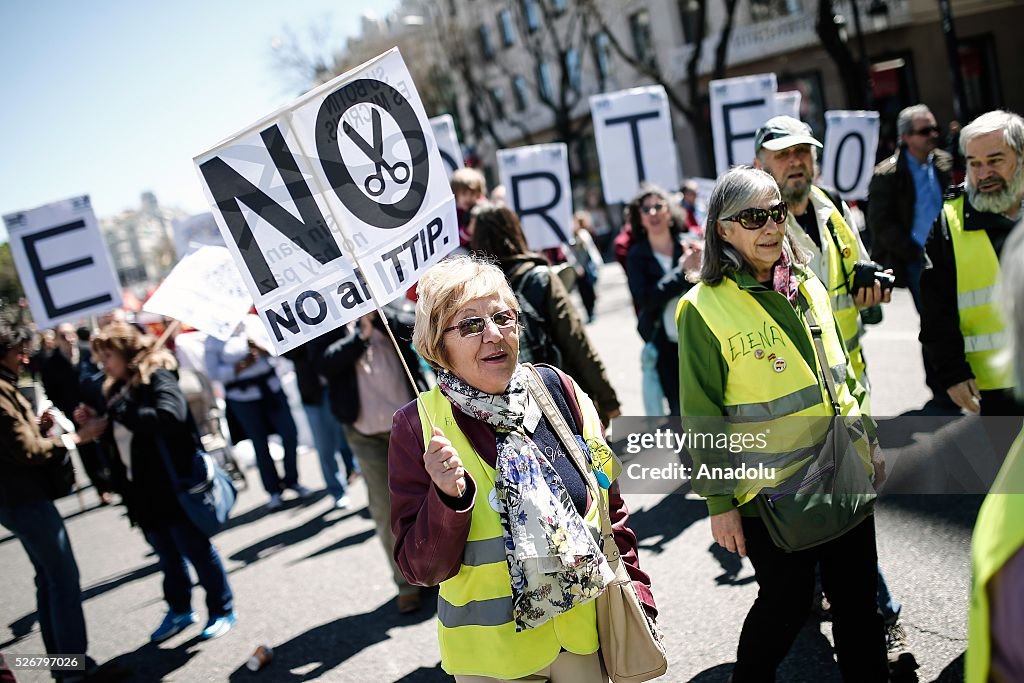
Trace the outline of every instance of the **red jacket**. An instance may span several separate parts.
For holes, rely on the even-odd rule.
[[[460,570],[476,497],[476,484],[467,472],[467,503],[461,510],[457,501],[440,492],[433,484],[423,465],[423,433],[416,402],[412,401],[394,414],[389,450],[389,472],[392,530],[395,536],[394,556],[401,572],[410,583],[431,587],[455,576]],[[653,618],[657,613],[649,576],[639,568],[636,534],[627,526],[629,513],[615,483],[610,488],[609,509],[615,539],[623,563],[635,586],[639,599]],[[497,456],[496,434],[489,425],[454,409],[456,423],[485,462],[495,468]],[[577,424],[583,423],[576,400],[568,400],[568,404]],[[574,392],[563,374],[563,389],[567,397],[574,397]]]

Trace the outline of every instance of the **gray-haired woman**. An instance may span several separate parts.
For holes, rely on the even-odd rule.
[[[808,445],[800,418],[817,418],[828,423],[836,413],[852,420],[860,416],[857,398],[864,389],[858,384],[836,326],[825,287],[805,265],[807,258],[788,241],[785,230],[787,210],[774,179],[763,171],[738,167],[720,178],[710,198],[700,283],[683,297],[677,313],[680,371],[681,415],[733,419],[786,420],[768,442],[767,453],[801,453],[820,449],[818,440]],[[808,615],[813,597],[815,567],[820,564],[824,590],[832,606],[836,652],[844,681],[864,682],[889,680],[882,621],[876,609],[877,559],[873,515],[838,531],[838,536],[805,549],[788,552],[775,543],[754,502],[766,490],[783,491],[802,482],[783,468],[779,478],[713,482],[696,478],[693,487],[707,497],[713,536],[722,547],[752,559],[760,591],[743,624],[733,681],[770,681]],[[867,455],[876,445],[867,435],[856,440],[866,475],[871,469]],[[829,367],[822,367],[813,339],[816,334]]]

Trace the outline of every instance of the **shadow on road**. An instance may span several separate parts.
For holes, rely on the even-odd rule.
[[[83,602],[101,595],[127,584],[147,577],[160,571],[158,563],[131,570],[102,581],[86,588],[82,592],[82,598]],[[0,651],[16,643],[31,633],[32,629],[37,621],[37,612],[34,611],[8,624],[13,638],[0,643]]]
[[[422,667],[397,680],[396,683],[450,683],[455,680],[442,670],[439,662],[435,667],[431,668]]]
[[[343,548],[358,545],[375,536],[375,529],[368,529],[358,533],[344,538],[326,547],[316,551],[299,560],[295,560],[291,564],[314,558],[319,557]]]
[[[677,537],[693,523],[707,516],[707,504],[702,500],[689,500],[684,494],[688,487],[681,488],[666,496],[652,508],[631,512],[628,525],[636,534],[640,548],[651,552],[660,554],[666,550],[666,545]],[[646,543],[642,542],[650,539],[656,539]]]
[[[964,679],[965,654],[961,655],[948,664],[939,675],[938,677],[934,679],[933,683],[962,683]]]
[[[756,577],[752,574],[746,578],[740,579],[738,577],[743,568],[743,562],[739,555],[728,551],[717,543],[713,542],[709,548],[709,552],[719,563],[724,572],[715,578],[715,584],[720,585],[741,586],[749,584],[755,581]]]
[[[163,648],[156,644],[147,643],[134,651],[117,656],[105,664],[106,666],[115,665],[123,668],[129,672],[131,681],[160,681],[169,678],[173,678],[172,673],[184,666],[200,651],[195,647],[202,642],[197,635],[177,647],[169,648]]]
[[[282,644],[273,646],[274,658],[260,673],[254,673],[242,666],[233,672],[229,680],[238,681],[272,680],[276,682],[312,680],[323,676],[353,656],[378,643],[392,638],[390,631],[422,622],[434,617],[435,611],[425,608],[412,615],[398,615],[394,601],[390,599],[371,612],[344,617],[321,625],[307,631]],[[435,600],[430,592],[424,592],[424,605],[434,604]],[[445,680],[424,677],[412,679],[408,678],[404,680],[428,681]],[[303,673],[293,673],[300,668]],[[420,675],[418,671],[410,675]]]
[[[231,554],[230,559],[249,565],[267,557],[293,544],[300,543],[315,536],[324,530],[344,520],[357,516],[362,516],[363,509],[351,510],[340,516],[333,517],[326,514],[317,516],[296,527],[279,532]],[[260,508],[261,515],[266,513]]]

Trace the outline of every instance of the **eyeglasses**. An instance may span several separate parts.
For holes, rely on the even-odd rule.
[[[496,326],[501,329],[505,329],[516,326],[517,320],[517,314],[512,310],[500,311],[489,316],[475,316],[466,318],[460,321],[456,324],[443,330],[445,334],[454,330],[458,330],[461,337],[470,337],[479,335],[483,333],[486,327],[488,321],[493,321]]]
[[[912,134],[914,135],[925,136],[927,137],[936,134],[940,133],[940,129],[936,126],[928,126],[918,130],[914,130]]]
[[[730,217],[719,219],[725,221],[738,222],[744,229],[751,230],[755,230],[763,228],[769,219],[778,224],[784,223],[788,215],[788,210],[787,206],[783,201],[767,209],[759,208],[747,208],[737,213]]]
[[[640,208],[641,213],[649,215],[654,215],[664,210],[666,206],[664,202],[660,202],[655,204],[644,206]]]

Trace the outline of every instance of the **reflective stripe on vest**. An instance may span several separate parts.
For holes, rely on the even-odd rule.
[[[454,419],[451,403],[436,388],[419,395],[418,401],[424,444],[430,443],[431,431],[427,415],[442,430],[460,456],[477,489],[462,565],[456,575],[441,583],[438,599],[438,638],[443,670],[452,675],[474,675],[502,679],[517,679],[534,673],[554,660],[562,649],[578,654],[591,654],[598,649],[595,602],[585,603],[534,628],[516,632],[512,609],[511,580],[505,555],[503,534],[498,514],[488,503],[497,473],[477,453]],[[595,438],[600,439],[600,419],[591,401],[574,385],[584,421],[584,436],[588,442]],[[599,531],[598,506],[592,503],[584,520],[590,529]],[[618,473],[618,463],[613,457],[603,464],[603,471],[612,480]]]
[[[806,451],[808,458],[827,433],[832,408],[818,371],[816,356],[813,368],[808,364],[787,332],[768,313],[753,295],[743,290],[730,278],[725,278],[718,286],[698,284],[683,297],[680,306],[693,305],[718,341],[727,369],[723,410],[731,421],[752,418],[760,422],[746,422],[738,426],[772,434],[765,452],[743,452],[743,464],[784,459],[789,463]],[[800,289],[822,328],[822,338],[838,394],[842,415],[860,415],[859,407],[847,384],[847,362],[830,307],[827,293],[819,280],[808,272],[809,278],[800,283]],[[765,481],[745,480],[735,494],[740,504],[747,502],[762,488],[771,484]],[[800,312],[793,313],[800,317],[801,328],[810,342],[810,334]],[[815,428],[804,418],[823,418]],[[736,347],[736,338],[744,340],[745,346]],[[767,292],[758,296],[782,296]],[[687,386],[679,388],[685,396]]]
[[[1001,312],[992,294],[1000,273],[998,257],[985,230],[965,230],[963,226],[965,197],[961,195],[945,202],[943,209],[954,253],[956,273],[959,326],[964,341],[965,357],[970,366],[979,389],[990,390],[1009,388],[1014,385],[1007,355],[1003,353],[1007,343],[1006,329]]]
[[[971,545],[972,579],[968,618],[968,638],[965,666],[965,683],[986,683],[990,680],[991,648],[989,591],[992,581],[1004,566],[1024,545],[1024,494],[1024,430],[1011,447],[989,494],[985,499],[978,513]]]

